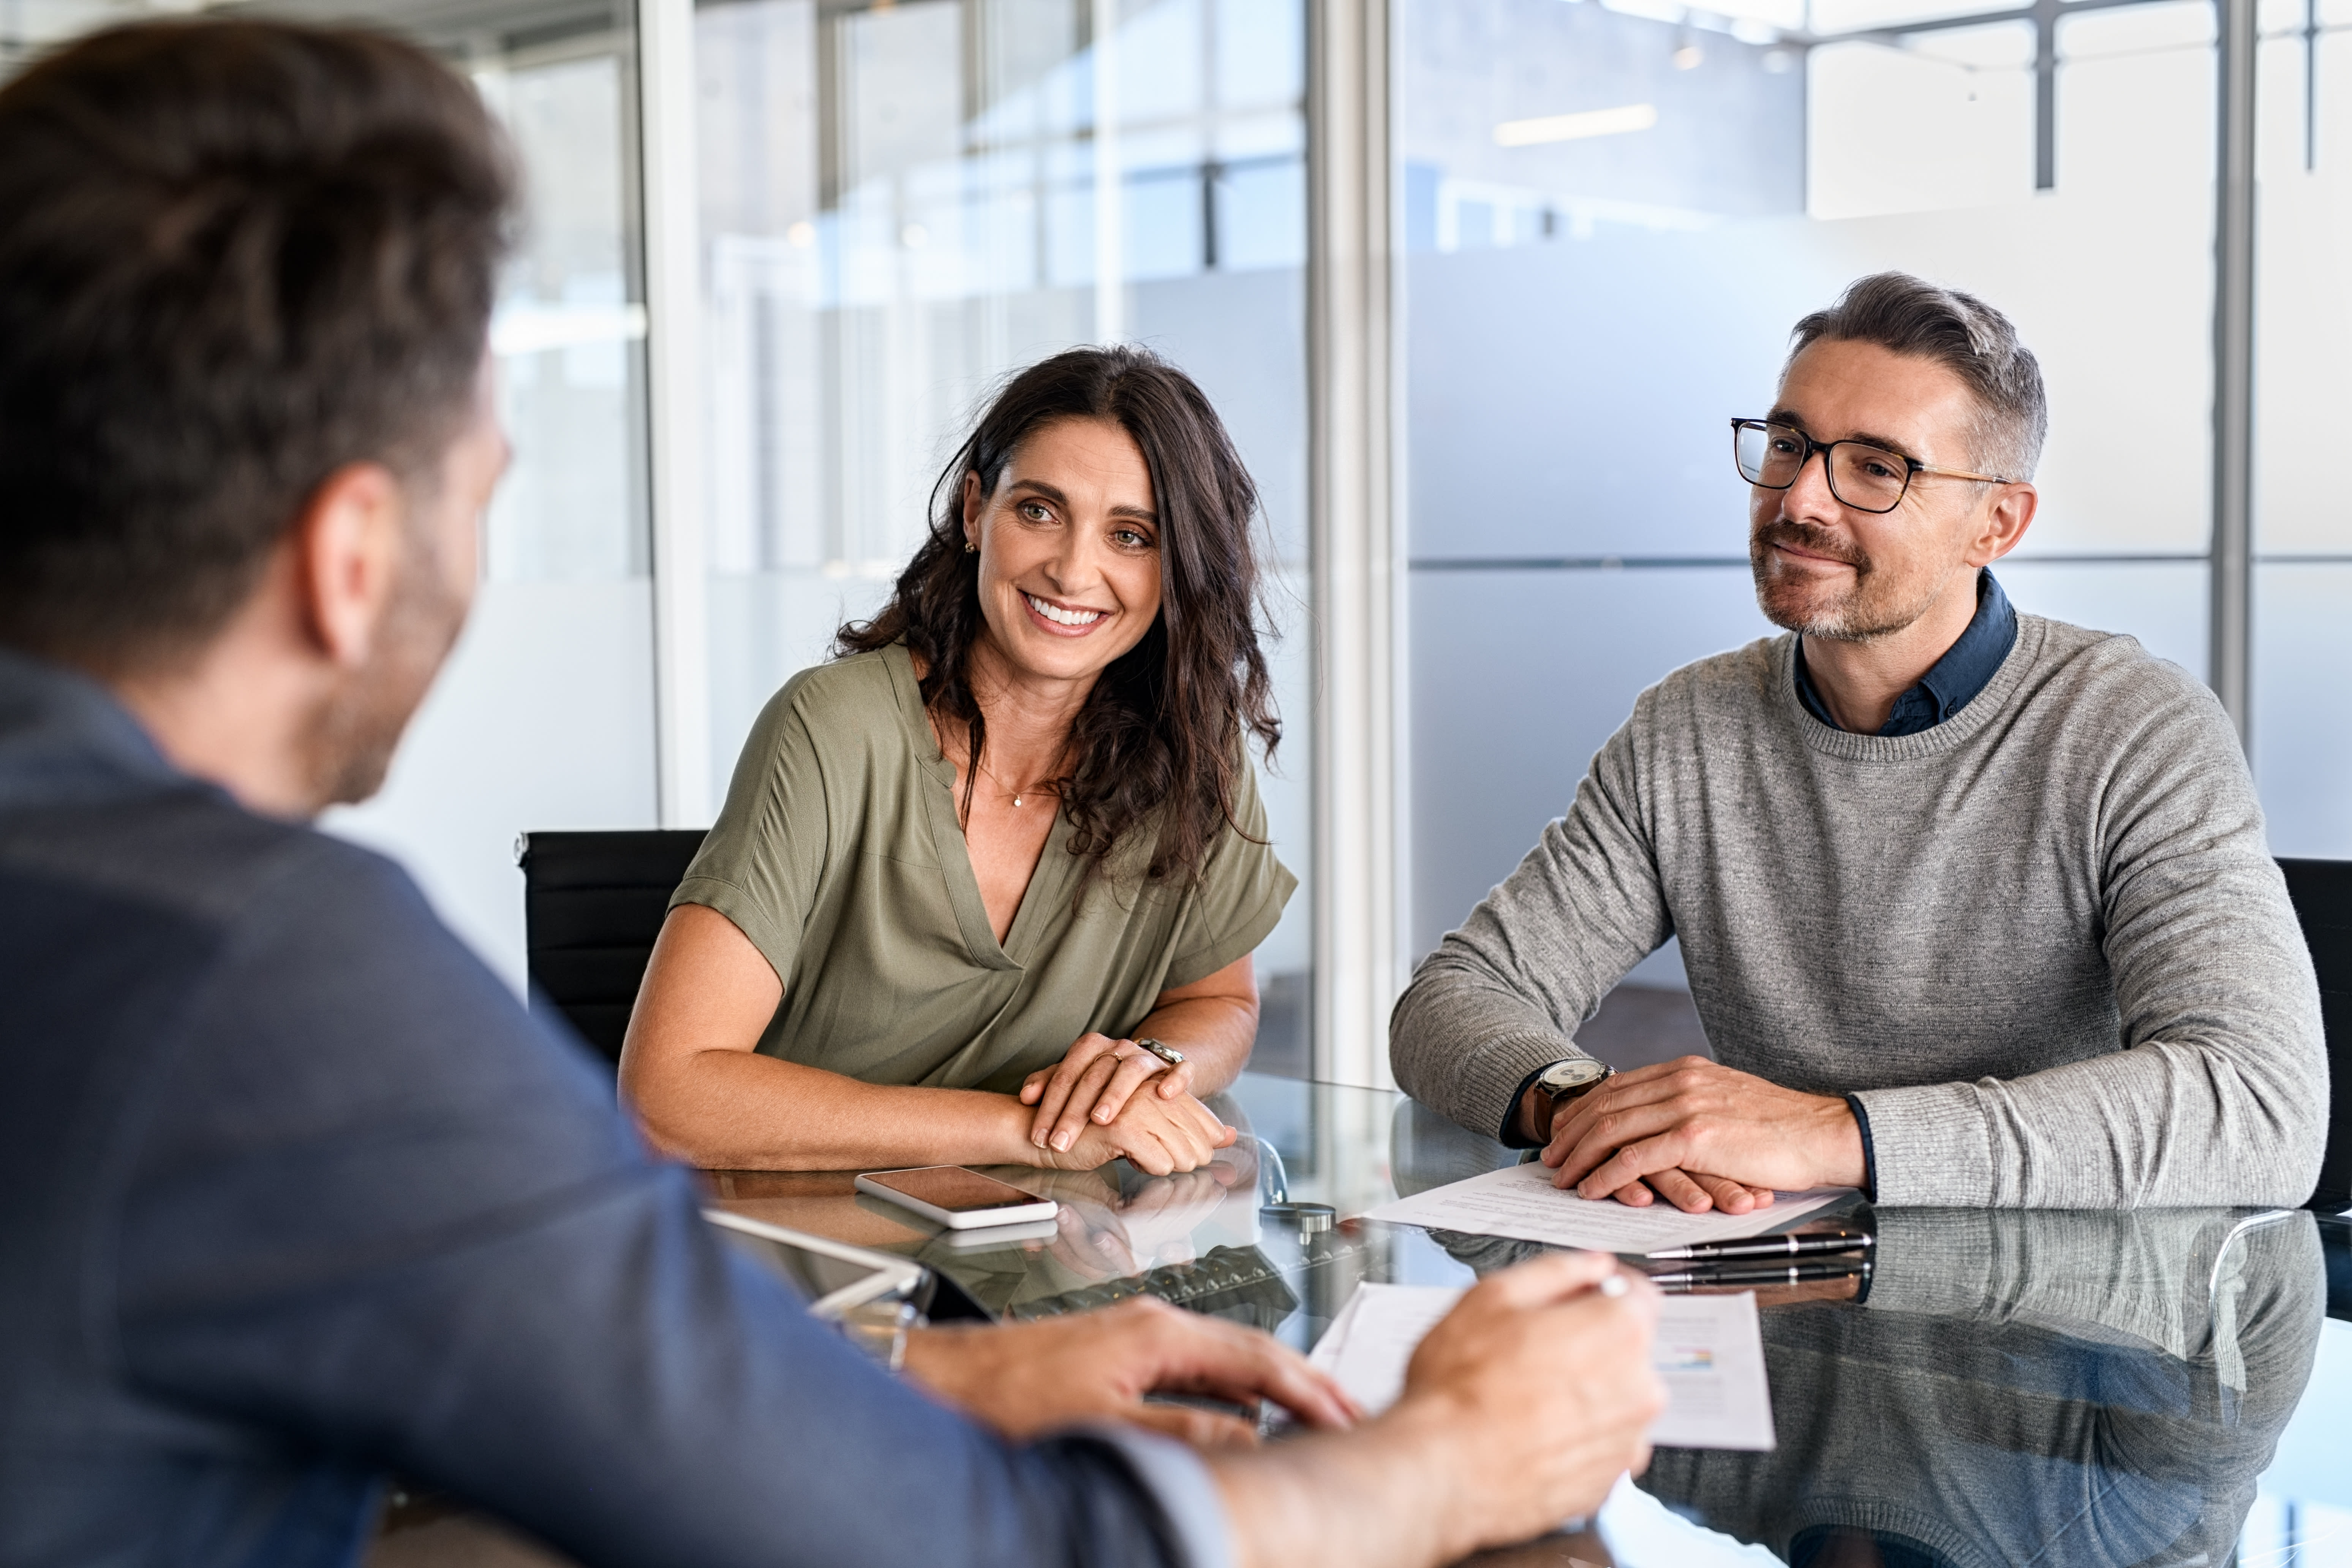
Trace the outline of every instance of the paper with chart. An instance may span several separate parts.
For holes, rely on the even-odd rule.
[[[1755,1295],[1745,1293],[1670,1296],[1662,1300],[1651,1363],[1668,1388],[1668,1407],[1651,1430],[1651,1442],[1663,1447],[1769,1451],[1776,1445]]]
[[[1554,1171],[1538,1162],[1491,1172],[1370,1209],[1364,1218],[1635,1256],[1670,1247],[1759,1235],[1854,1193],[1848,1187],[1779,1194],[1774,1204],[1744,1215],[1685,1213],[1662,1201],[1640,1209],[1608,1198],[1590,1201],[1550,1184]]]
[[[1693,1448],[1770,1450],[1775,1440],[1754,1294],[1673,1296],[1662,1300],[1652,1360],[1668,1393],[1668,1406],[1649,1434],[1655,1445]],[[1462,1293],[1457,1289],[1363,1283],[1314,1349],[1309,1360],[1332,1376],[1370,1414],[1384,1410],[1400,1397],[1411,1355],[1423,1335],[1450,1310]]]

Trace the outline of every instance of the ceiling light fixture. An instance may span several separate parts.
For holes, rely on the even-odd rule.
[[[1496,145],[1506,147],[1529,146],[1642,132],[1654,127],[1659,118],[1654,104],[1642,103],[1601,110],[1505,121],[1495,125],[1492,137]]]

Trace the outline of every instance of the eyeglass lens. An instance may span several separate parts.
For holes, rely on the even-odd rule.
[[[1891,510],[1904,497],[1910,477],[1909,464],[1897,454],[1852,441],[1840,441],[1826,447],[1829,483],[1832,494],[1840,502],[1866,511]],[[1750,483],[1771,489],[1786,489],[1792,485],[1809,453],[1805,435],[1786,425],[1740,425],[1735,428],[1735,456],[1740,472]]]

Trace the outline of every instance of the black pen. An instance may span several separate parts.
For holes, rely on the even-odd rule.
[[[1651,1260],[1750,1258],[1845,1253],[1872,1248],[1875,1237],[1869,1232],[1842,1227],[1759,1237],[1653,1251],[1644,1256]]]
[[[1671,1294],[1701,1289],[1790,1285],[1818,1280],[1868,1277],[1872,1267],[1867,1260],[1849,1258],[1802,1261],[1774,1267],[1749,1266],[1648,1276],[1652,1284]]]

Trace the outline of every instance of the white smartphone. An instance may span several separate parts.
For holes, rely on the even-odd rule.
[[[942,1231],[931,1243],[959,1254],[978,1252],[983,1249],[1016,1247],[1034,1241],[1049,1241],[1060,1232],[1056,1220],[992,1225],[983,1228]]]
[[[854,1180],[858,1190],[902,1206],[952,1229],[960,1230],[1054,1219],[1059,1205],[994,1178],[961,1166],[944,1165],[860,1173]]]

